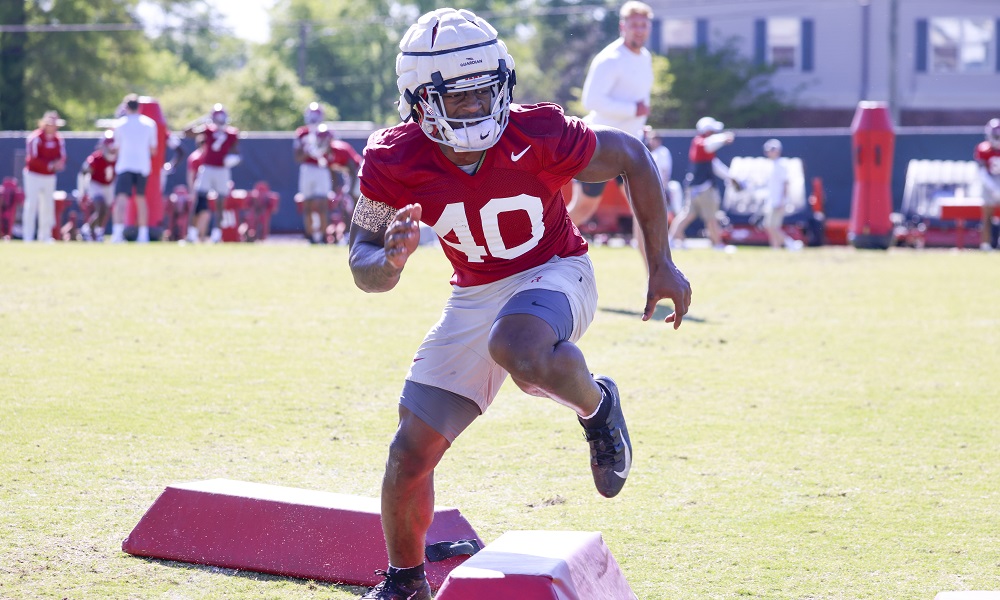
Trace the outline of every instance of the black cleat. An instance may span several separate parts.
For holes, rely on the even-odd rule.
[[[596,488],[602,496],[609,498],[616,496],[623,487],[632,464],[632,449],[625,419],[621,408],[619,392],[616,384],[610,377],[598,375],[593,378],[608,394],[613,403],[605,421],[595,427],[589,427],[578,417],[585,432],[585,437],[590,446],[591,454],[591,467]]]
[[[402,582],[396,581],[390,578],[387,572],[378,569],[375,573],[387,578],[369,590],[360,600],[432,600],[431,589],[425,577]]]

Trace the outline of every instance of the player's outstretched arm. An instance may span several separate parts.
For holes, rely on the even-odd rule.
[[[365,292],[383,292],[393,289],[398,282],[406,262],[419,245],[419,222],[422,212],[420,204],[409,205],[393,213],[388,205],[370,200],[362,196],[359,200],[353,216],[349,236],[350,255],[349,262],[356,285]]]
[[[578,176],[584,181],[608,179],[621,174],[626,178],[629,200],[637,223],[643,234],[644,250],[649,276],[646,303],[643,313],[643,320],[650,320],[659,300],[670,299],[674,305],[674,312],[664,320],[678,328],[691,302],[691,287],[683,273],[674,265],[670,251],[665,197],[657,168],[654,160],[640,140],[617,129],[594,127],[598,140],[597,147],[590,163]]]

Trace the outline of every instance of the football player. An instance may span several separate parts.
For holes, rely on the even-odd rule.
[[[214,244],[222,240],[221,222],[224,199],[228,196],[232,184],[231,169],[242,162],[238,149],[239,130],[229,124],[229,115],[222,104],[215,104],[206,122],[200,122],[185,129],[185,134],[190,137],[204,136],[205,145],[195,182],[197,197],[194,213],[198,214],[210,210],[209,195],[214,194],[217,198],[214,211],[215,222],[212,229],[210,239]]]
[[[993,118],[985,126],[985,140],[977,145],[974,151],[974,159],[978,166],[979,177],[983,187],[983,207],[981,225],[981,250],[988,251],[993,250],[992,227],[991,219],[994,207],[1000,204],[1000,119]]]
[[[117,150],[113,130],[107,130],[98,145],[96,150],[87,157],[80,170],[80,175],[88,180],[85,186],[79,186],[79,190],[86,189],[92,211],[87,221],[81,226],[82,234],[85,240],[103,241],[105,229],[110,215],[109,205],[114,199],[115,166],[117,159]]]
[[[589,126],[554,104],[513,105],[514,61],[493,27],[471,11],[442,8],[423,15],[403,36],[396,62],[402,124],[372,134],[365,150],[360,175],[360,196],[351,222],[349,262],[357,286],[368,293],[393,290],[419,242],[421,222],[434,229],[453,268],[452,293],[441,318],[418,349],[400,394],[398,427],[390,446],[382,487],[381,514],[389,561],[386,579],[362,597],[379,600],[432,598],[424,571],[425,537],[434,515],[434,469],[457,436],[490,405],[508,374],[525,393],[558,401],[574,411],[590,444],[592,476],[599,493],[610,498],[620,491],[630,470],[632,449],[615,381],[605,376],[593,376],[577,343],[597,311],[597,286],[586,243],[569,218],[560,188],[576,176],[586,181],[606,181],[622,174],[629,183],[634,213],[645,234],[648,286],[642,320],[650,320],[659,300],[671,299],[675,312],[664,320],[678,328],[690,304],[691,286],[672,261],[668,244],[663,193],[654,162],[640,140],[617,129]]]
[[[299,181],[298,192],[301,203],[304,233],[309,242],[315,244],[324,242],[327,223],[327,206],[332,190],[332,177],[328,157],[332,136],[324,121],[322,106],[317,102],[311,102],[304,112],[305,124],[296,130],[293,145],[294,158],[299,164]]]
[[[329,225],[327,227],[327,238],[333,243],[340,243],[344,236],[353,211],[354,202],[357,198],[358,172],[362,158],[351,145],[333,135],[326,158],[333,177],[335,190],[330,203]]]

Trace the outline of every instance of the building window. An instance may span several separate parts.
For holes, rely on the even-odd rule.
[[[796,69],[800,63],[802,34],[801,29],[801,21],[793,18],[775,18],[767,18],[766,27],[766,40],[767,62],[778,68]]]
[[[662,49],[663,53],[668,53],[675,50],[693,50],[697,44],[696,22],[692,19],[664,19],[662,29]]]
[[[991,69],[992,48],[995,44],[994,22],[987,18],[962,18],[941,17],[929,19],[928,44],[930,71],[938,73],[971,73],[984,72]]]

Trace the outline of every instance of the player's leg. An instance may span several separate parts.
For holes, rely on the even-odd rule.
[[[490,332],[488,346],[491,357],[510,374],[515,383],[526,393],[550,398],[573,409],[585,431],[592,453],[591,467],[596,486],[601,494],[611,498],[621,490],[631,465],[631,447],[616,385],[610,378],[592,375],[582,352],[575,343],[587,328],[596,310],[596,287],[589,259],[565,259],[545,266],[543,277],[532,277],[529,284],[513,295],[499,312]],[[532,286],[536,279],[546,281],[546,288]]]
[[[22,212],[22,240],[25,242],[33,242],[35,239],[37,223],[39,200],[41,192],[40,176],[25,169],[23,171],[24,191],[25,197]]]
[[[573,180],[573,197],[567,207],[568,212],[572,222],[578,226],[588,221],[596,212],[600,204],[601,198],[606,182],[596,183],[590,183]]]
[[[56,177],[53,175],[42,178],[41,189],[38,200],[38,226],[37,237],[39,241],[47,242],[53,240],[52,229],[56,225],[55,204],[54,198]]]
[[[430,590],[424,571],[426,536],[434,516],[434,470],[453,441],[480,413],[478,405],[470,399],[437,387],[408,380],[404,385],[400,400],[398,429],[390,445],[382,486],[381,515],[389,562],[385,581],[370,591],[364,598],[391,600],[398,598],[430,599]]]
[[[125,241],[124,236],[125,220],[126,216],[128,199],[132,192],[132,178],[128,172],[123,172],[117,177],[115,185],[115,197],[111,208],[112,218],[112,232],[111,243],[121,243]]]
[[[685,231],[698,216],[693,207],[694,200],[693,195],[689,190],[685,190],[685,201],[683,207],[674,219],[670,226],[668,235],[672,246],[678,244],[684,240],[686,236]]]
[[[149,243],[148,214],[148,207],[145,194],[146,184],[146,176],[136,173],[135,178],[136,183],[135,188],[136,218],[138,230],[137,237],[137,242],[142,243]]]
[[[980,228],[980,249],[984,251],[989,251],[993,249],[992,228],[992,215],[994,207],[1000,202],[1000,198],[993,196],[989,190],[984,190],[984,202],[981,219]]]

